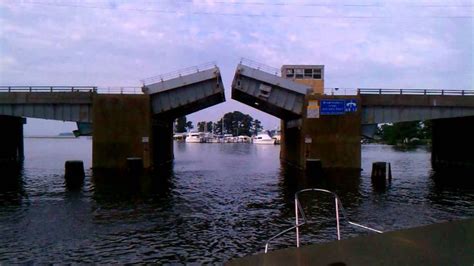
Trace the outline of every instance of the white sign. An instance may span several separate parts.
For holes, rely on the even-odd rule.
[[[148,143],[149,141],[149,137],[142,137],[142,143]]]
[[[311,100],[308,102],[307,111],[307,118],[319,118],[320,116],[320,111],[319,102],[316,100]]]

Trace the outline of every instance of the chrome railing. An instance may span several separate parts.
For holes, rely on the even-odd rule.
[[[334,196],[335,206],[336,226],[336,230],[337,240],[341,240],[340,227],[340,221],[339,212],[340,210],[345,221],[350,225],[357,227],[377,233],[383,233],[382,231],[363,225],[350,221],[337,194],[328,190],[315,188],[301,190],[295,193],[295,225],[287,229],[286,229],[267,240],[265,247],[265,253],[269,252],[268,251],[270,242],[284,234],[285,234],[295,229],[296,231],[296,245],[299,249],[300,245],[299,227],[307,223],[307,219],[298,197],[301,194],[305,192],[317,192],[328,193]],[[302,222],[300,223],[299,213],[301,214],[301,218]]]

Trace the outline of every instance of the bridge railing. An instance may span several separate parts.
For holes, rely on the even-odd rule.
[[[240,64],[256,69],[269,73],[274,75],[279,76],[280,70],[277,68],[270,66],[264,64],[250,59],[245,58],[241,58],[240,63]]]
[[[357,95],[358,93],[358,89],[354,88],[324,88],[324,94],[327,95],[331,95],[346,96]]]
[[[357,89],[359,95],[360,94],[383,95],[439,95],[462,96],[474,96],[474,90],[455,90],[433,89],[393,89],[361,88]]]
[[[98,87],[97,89],[97,93],[102,94],[143,94],[142,89],[141,87],[133,86],[126,86],[124,87]]]
[[[0,86],[0,93],[17,92],[40,92],[45,93],[68,92],[87,92],[103,94],[143,94],[141,87],[134,86],[110,87],[84,86]]]
[[[155,83],[157,83],[187,75],[210,69],[217,67],[215,62],[211,62],[203,64],[185,68],[170,72],[151,77],[143,79],[140,81],[145,85]]]
[[[93,86],[0,86],[0,93],[3,92],[95,92],[97,91],[97,87]]]

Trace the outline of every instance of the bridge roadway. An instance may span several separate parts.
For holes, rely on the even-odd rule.
[[[362,114],[361,124],[370,124],[389,123],[411,121],[419,121],[459,117],[474,116],[474,90],[424,90],[402,89],[397,90],[389,89],[359,89],[358,91],[361,98]]]
[[[36,86],[32,87],[14,86],[2,86],[0,89],[0,115],[47,119],[63,121],[84,122],[92,122],[92,106],[93,96],[97,91],[97,87],[87,86],[72,87],[52,86]]]

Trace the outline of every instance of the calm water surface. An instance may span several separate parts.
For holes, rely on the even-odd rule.
[[[75,159],[83,160],[87,169],[91,166],[91,139],[75,139],[25,139],[26,159],[21,173],[0,170],[0,263],[72,263],[76,262],[123,263],[143,262],[182,263],[196,262],[203,263],[221,262],[262,251],[266,239],[291,225],[294,216],[293,201],[294,192],[305,187],[322,187],[337,191],[352,220],[387,231],[470,217],[474,216],[474,190],[473,185],[458,181],[456,176],[432,178],[429,151],[422,148],[407,152],[395,150],[388,146],[378,145],[363,145],[363,171],[360,177],[342,177],[329,180],[313,180],[301,177],[298,172],[281,166],[279,162],[279,146],[236,144],[175,144],[175,162],[172,168],[164,170],[158,175],[130,180],[114,176],[94,177],[88,169],[85,184],[80,191],[70,191],[64,186],[64,161]],[[305,209],[313,224],[302,229],[304,243],[332,241],[335,237],[334,213],[329,197],[303,197]],[[393,181],[389,187],[377,189],[371,185],[370,174],[372,161],[388,161],[392,163]],[[275,242],[272,249],[294,245],[294,234],[290,233]],[[366,233],[343,225],[343,238]]]

